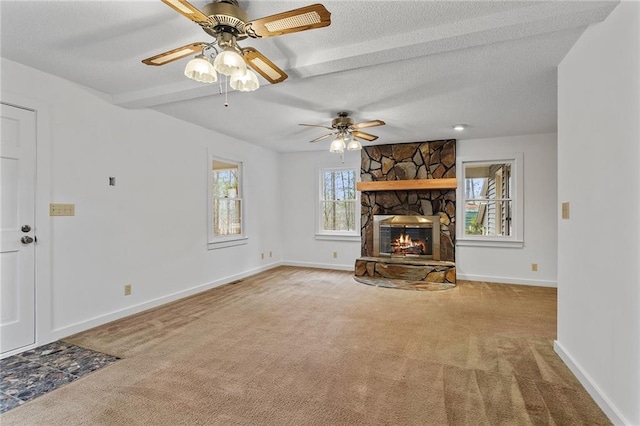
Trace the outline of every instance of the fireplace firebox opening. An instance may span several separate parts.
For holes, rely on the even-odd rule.
[[[374,256],[402,257],[440,260],[440,216],[390,215],[374,215],[373,232],[373,242]]]

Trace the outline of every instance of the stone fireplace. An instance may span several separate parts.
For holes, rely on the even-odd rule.
[[[421,289],[435,286],[439,289],[455,286],[455,227],[456,199],[455,140],[440,140],[436,141],[371,146],[363,148],[361,160],[361,181],[358,185],[361,195],[361,258],[356,260],[355,277],[358,281],[380,286]]]

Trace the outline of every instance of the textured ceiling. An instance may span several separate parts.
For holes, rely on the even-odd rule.
[[[149,108],[243,140],[281,152],[328,149],[331,138],[311,145],[308,141],[324,134],[324,129],[297,126],[301,123],[328,125],[338,111],[350,111],[356,121],[383,119],[388,125],[367,130],[381,137],[375,143],[391,143],[451,138],[472,138],[556,132],[556,67],[587,26],[604,20],[618,2],[574,1],[525,2],[521,1],[322,1],[332,15],[330,27],[261,40],[249,39],[240,42],[241,47],[254,46],[289,74],[287,81],[273,86],[261,79],[261,88],[252,93],[229,92],[229,107],[225,107],[218,84],[204,85],[187,79],[182,75],[187,58],[158,68],[141,64],[143,58],[192,42],[212,40],[196,25],[158,0],[130,1],[0,1],[1,56],[58,76],[109,95],[113,103],[128,108]],[[297,1],[239,1],[251,20],[311,4]],[[459,122],[470,125],[463,135],[453,131],[451,127]],[[208,2],[195,0],[191,3],[201,9]]]

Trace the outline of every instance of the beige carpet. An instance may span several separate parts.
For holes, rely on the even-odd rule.
[[[379,288],[354,282],[352,273],[283,267],[71,337],[68,341],[124,359],[0,416],[1,426],[16,425],[378,425],[594,425],[610,423],[552,350],[556,327],[556,289],[463,282],[457,288],[437,293]]]

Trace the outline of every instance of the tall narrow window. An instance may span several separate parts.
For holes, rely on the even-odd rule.
[[[510,215],[512,202],[510,189],[511,185],[511,163],[494,163],[479,165],[465,165],[465,198],[464,202],[465,210],[465,235],[493,235],[508,236],[512,235],[511,223],[512,219]]]
[[[522,244],[522,236],[523,207],[522,198],[522,154],[514,154],[503,159],[459,159],[457,168],[462,172],[459,176],[458,194],[459,212],[463,213],[458,222],[459,226],[457,241],[463,245],[483,244]]]
[[[319,215],[320,217],[319,234],[330,235],[359,236],[359,225],[358,204],[356,186],[356,170],[352,169],[322,169],[320,172],[320,190]]]
[[[218,248],[212,245],[223,243],[221,246],[237,245],[228,243],[245,240],[243,228],[243,206],[241,176],[242,170],[241,163],[217,158],[211,156],[210,183],[210,211],[209,242],[210,248]]]

